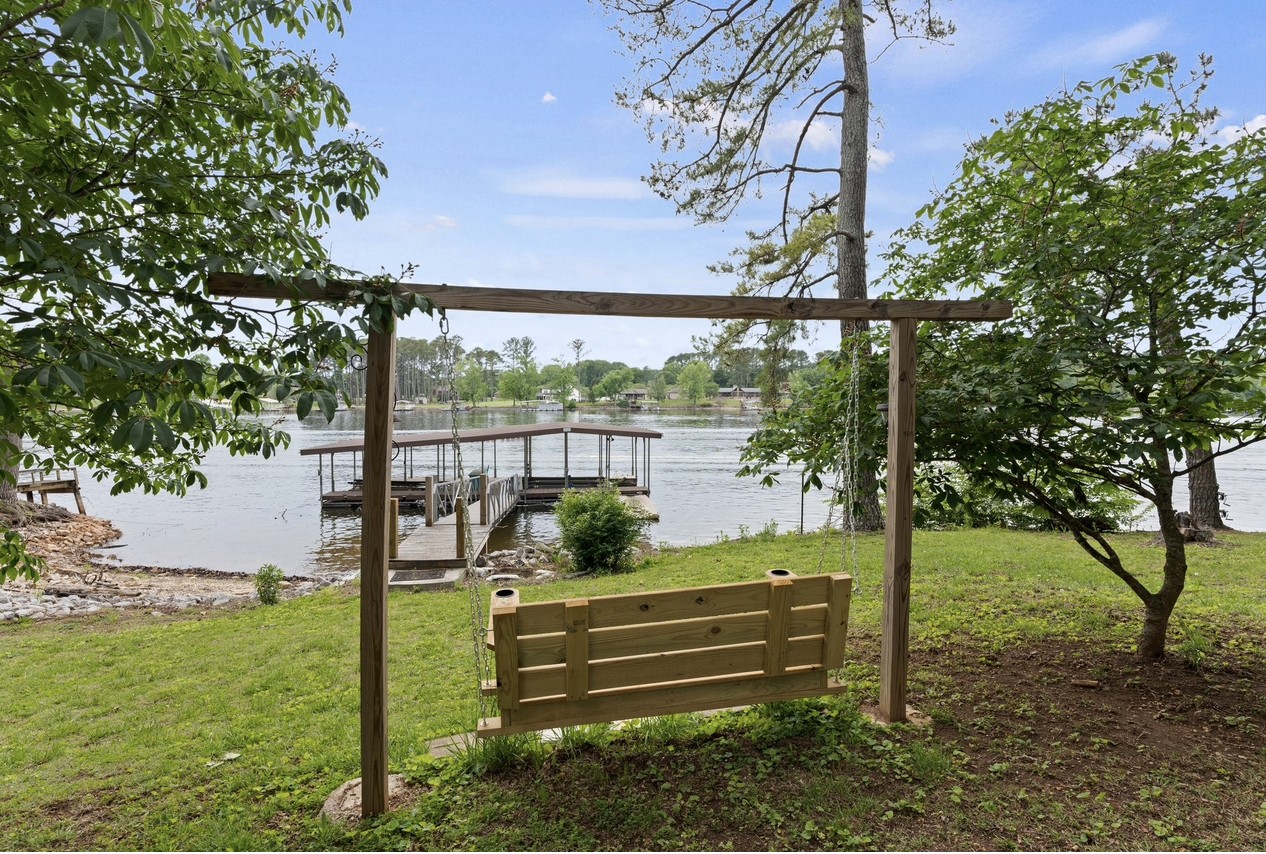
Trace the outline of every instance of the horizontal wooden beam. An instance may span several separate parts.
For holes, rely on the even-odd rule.
[[[475,287],[426,284],[398,283],[394,290],[401,295],[422,294],[442,309],[494,312],[709,319],[870,320],[880,321],[904,318],[923,320],[962,321],[1002,320],[1011,316],[1013,307],[1009,301],[903,300],[872,300],[655,294]],[[279,285],[263,277],[222,273],[209,276],[209,290],[212,296],[285,300],[345,302],[358,284],[332,280],[322,286],[310,279]]]

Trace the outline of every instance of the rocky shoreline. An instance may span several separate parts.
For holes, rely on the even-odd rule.
[[[122,535],[110,522],[95,517],[68,514],[29,523],[20,529],[29,551],[47,561],[47,569],[35,583],[21,579],[0,584],[0,622],[28,619],[37,620],[90,615],[110,611],[143,611],[156,616],[196,608],[219,608],[257,600],[253,574],[216,572],[211,570],[126,566],[115,563],[97,553]],[[343,584],[357,576],[353,573],[324,578],[290,577],[283,582],[282,597],[290,598],[309,594],[329,586]]]
[[[182,569],[122,565],[99,553],[123,535],[109,521],[91,516],[55,513],[23,525],[20,530],[30,552],[44,558],[49,567],[35,583],[20,579],[0,584],[0,623],[24,619],[39,620],[92,615],[112,611],[140,611],[156,616],[187,610],[229,607],[257,600],[253,573],[235,573],[198,569]],[[481,557],[476,576],[490,584],[519,585],[547,583],[560,577],[553,553],[535,546],[525,545]],[[281,594],[284,599],[307,595],[327,587],[344,585],[358,576],[357,571],[324,577],[290,576],[283,581]]]

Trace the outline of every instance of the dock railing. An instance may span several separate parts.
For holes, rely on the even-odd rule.
[[[489,480],[485,474],[481,479],[480,493],[483,497],[480,507],[480,525],[494,524],[502,519],[518,503],[522,485],[522,479],[520,475]]]

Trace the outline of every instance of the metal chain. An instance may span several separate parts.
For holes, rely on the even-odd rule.
[[[820,572],[825,562],[826,550],[835,519],[837,499],[841,506],[841,548],[839,566],[841,572],[851,572],[854,579],[854,591],[861,592],[860,573],[856,526],[856,494],[857,458],[859,451],[860,417],[860,367],[861,333],[855,330],[851,340],[850,359],[849,392],[846,399],[840,462],[836,470],[827,517],[819,550],[818,567]]]
[[[446,374],[450,403],[450,420],[454,452],[454,466],[458,487],[456,512],[465,516],[462,528],[464,533],[465,579],[469,600],[471,635],[476,672],[475,692],[480,719],[489,718],[493,703],[483,693],[483,684],[493,679],[493,671],[487,648],[487,617],[484,609],[482,591],[475,570],[474,542],[469,510],[470,496],[470,485],[464,468],[458,419],[456,380],[456,354],[449,337],[449,322],[447,316],[442,316],[439,324],[446,355]]]

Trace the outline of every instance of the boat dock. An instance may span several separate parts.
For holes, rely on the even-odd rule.
[[[657,516],[650,501],[650,440],[663,437],[661,432],[640,427],[558,422],[463,430],[460,434],[463,468],[468,472],[469,513],[457,513],[462,484],[456,478],[454,435],[448,430],[398,435],[393,442],[391,495],[401,513],[425,513],[425,523],[398,543],[390,563],[390,587],[416,589],[448,587],[460,581],[465,565],[463,518],[468,517],[474,558],[484,553],[493,529],[516,509],[550,508],[567,489],[589,489],[612,483],[624,498],[649,515]],[[358,512],[364,499],[357,464],[363,453],[363,441],[349,441],[301,449],[300,455],[318,455],[322,508],[326,511]],[[562,435],[562,473],[537,473],[532,466],[535,441]],[[572,472],[571,443],[581,436],[597,437],[597,471]],[[631,467],[613,470],[614,443],[617,438],[629,438]],[[522,461],[521,472],[498,477],[498,468],[512,461]],[[350,461],[350,477],[340,489],[336,467],[346,475]],[[520,445],[510,454],[505,451],[507,441]]]

